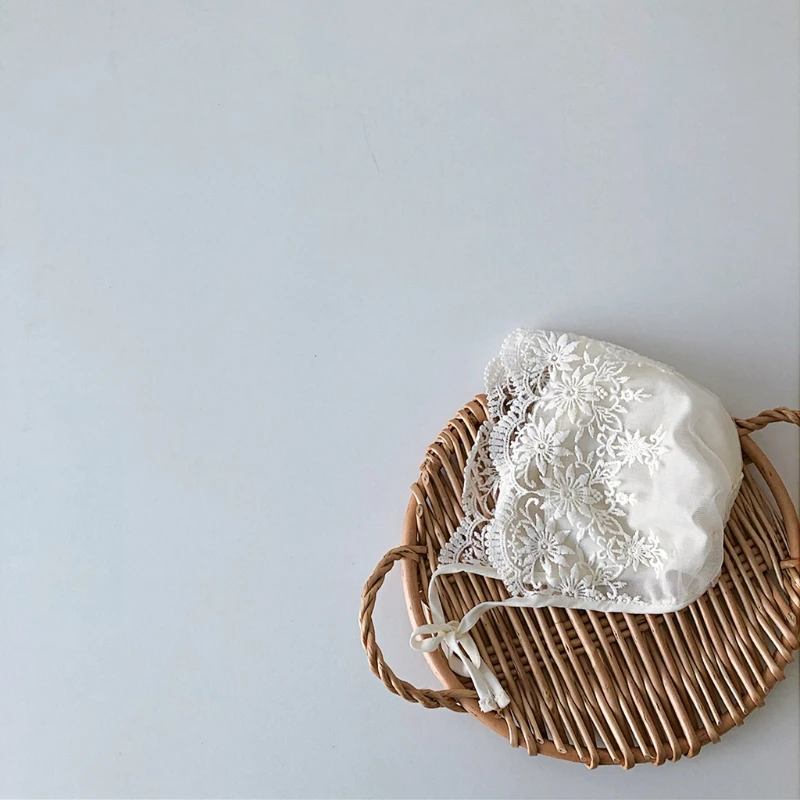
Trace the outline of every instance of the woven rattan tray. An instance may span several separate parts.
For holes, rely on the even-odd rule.
[[[609,614],[551,607],[532,609],[502,608],[486,614],[471,632],[485,662],[489,663],[512,699],[502,712],[481,713],[474,689],[451,671],[441,650],[425,655],[445,690],[418,689],[399,678],[388,667],[376,642],[372,616],[376,595],[393,564],[403,559],[403,584],[412,626],[424,625],[427,586],[441,549],[463,517],[460,503],[464,466],[478,428],[487,416],[485,397],[479,394],[450,421],[428,449],[406,513],[401,545],[385,555],[364,587],[360,617],[362,640],[372,669],[392,692],[427,707],[467,712],[532,755],[539,753],[588,765],[617,764],[627,769],[642,761],[657,764],[697,754],[705,744],[716,741],[764,701],[800,645],[800,522],[785,485],[749,434],[779,420],[800,425],[800,412],[781,407],[746,420],[737,419],[745,464],[745,477],[725,531],[724,563],[720,579],[705,595],[680,612],[661,615]],[[462,573],[442,582],[442,601],[447,618],[458,619],[479,602],[506,598],[502,582]],[[769,492],[764,492],[754,473],[759,472]]]

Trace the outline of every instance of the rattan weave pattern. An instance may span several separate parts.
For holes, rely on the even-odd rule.
[[[533,755],[539,753],[595,766],[615,763],[627,769],[642,761],[657,764],[695,754],[708,742],[715,742],[763,702],[800,645],[800,523],[782,480],[749,434],[777,420],[800,424],[800,412],[781,407],[746,420],[737,419],[745,460],[745,478],[726,527],[723,571],[716,585],[686,609],[665,615],[610,614],[551,607],[532,609],[502,608],[486,614],[471,632],[484,661],[490,665],[512,698],[509,707],[486,715],[479,710],[475,690],[450,670],[441,651],[425,654],[445,690],[419,689],[393,675],[376,643],[372,616],[375,600],[386,574],[398,560],[403,560],[403,584],[413,626],[424,624],[427,586],[439,552],[463,517],[460,502],[464,467],[478,428],[486,417],[485,397],[478,395],[451,420],[428,449],[408,507],[401,545],[385,555],[364,588],[360,618],[362,640],[372,669],[390,690],[415,703],[467,712]],[[447,619],[458,619],[479,602],[506,598],[503,583],[469,574],[456,574],[442,581],[442,600]],[[769,499],[752,473],[760,472],[771,494]]]

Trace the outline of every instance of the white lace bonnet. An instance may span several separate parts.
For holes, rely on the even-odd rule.
[[[679,610],[700,596],[719,577],[723,555],[723,528],[742,479],[741,450],[735,425],[716,396],[665,365],[611,344],[574,334],[517,329],[504,342],[499,355],[486,367],[485,378],[489,414],[479,431],[466,464],[462,500],[464,519],[442,551],[429,587],[430,624],[418,627],[411,636],[412,648],[429,652],[442,645],[454,672],[472,679],[483,711],[503,708],[510,700],[489,667],[483,663],[469,632],[484,612],[499,606],[532,607],[550,605],[608,612],[663,613]],[[463,571],[502,580],[509,599],[478,604],[459,621],[445,621],[436,583],[440,576]]]

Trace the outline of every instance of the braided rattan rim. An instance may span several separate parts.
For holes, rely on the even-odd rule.
[[[359,618],[363,645],[371,668],[391,692],[425,707],[467,711],[518,747],[521,743],[529,751],[589,765],[617,763],[626,768],[641,762],[661,763],[696,754],[705,743],[715,741],[762,703],[800,644],[800,522],[787,490],[774,468],[749,435],[778,420],[800,425],[800,411],[780,407],[747,419],[736,419],[746,460],[757,468],[772,494],[776,512],[751,477],[746,478],[726,532],[726,562],[720,583],[685,611],[667,615],[598,614],[561,609],[513,609],[485,623],[484,657],[496,664],[496,671],[513,690],[514,702],[500,713],[479,711],[476,692],[468,687],[450,669],[440,650],[425,655],[445,690],[419,689],[396,676],[386,663],[376,641],[372,616],[377,594],[393,564],[402,561],[404,591],[412,625],[424,624],[427,583],[439,550],[429,536],[423,544],[418,536],[432,526],[446,538],[444,527],[461,514],[458,504],[464,453],[486,415],[485,396],[479,395],[451,420],[428,451],[418,482],[414,484],[404,523],[402,545],[385,554],[364,587]],[[482,598],[499,597],[497,583],[472,576],[453,576],[459,591],[476,591]]]

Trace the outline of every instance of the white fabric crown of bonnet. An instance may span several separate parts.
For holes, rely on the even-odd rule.
[[[411,647],[429,652],[442,645],[455,673],[472,678],[483,711],[504,707],[510,701],[468,633],[484,612],[498,606],[530,607],[552,605],[608,612],[664,613],[680,609],[700,596],[718,578],[723,559],[723,529],[742,478],[741,450],[735,425],[716,396],[664,365],[608,343],[573,334],[519,329],[510,335],[485,371],[489,415],[479,430],[466,465],[462,501],[464,519],[442,551],[428,591],[432,623],[414,630]],[[468,572],[502,580],[510,598],[476,605],[461,621],[445,621],[436,582],[441,575]]]

